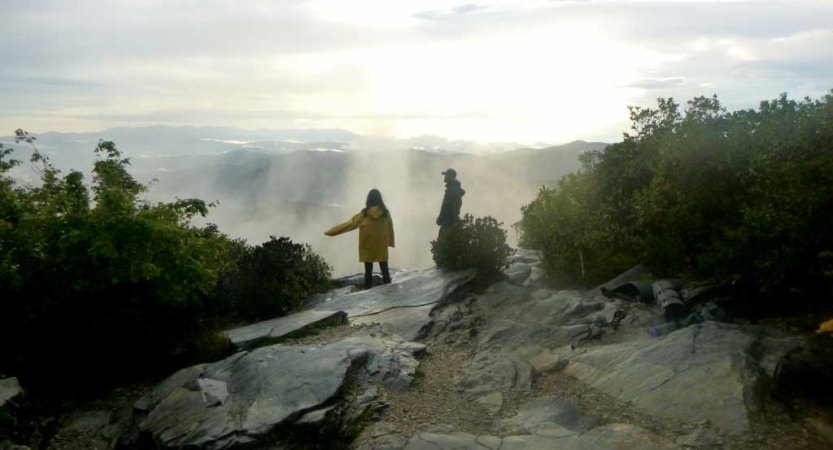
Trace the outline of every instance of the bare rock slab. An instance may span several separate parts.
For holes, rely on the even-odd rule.
[[[416,435],[409,440],[405,450],[546,450],[554,449],[563,450],[672,450],[678,448],[674,444],[644,429],[629,424],[609,424],[592,429],[583,434],[555,425],[540,429],[536,434],[503,437],[479,436],[460,432],[438,433],[424,433]]]
[[[663,339],[631,342],[597,347],[575,352],[564,348],[564,358],[569,361],[564,372],[584,382],[656,415],[694,422],[706,419],[726,431],[742,432],[750,429],[748,410],[755,407],[755,393],[759,376],[752,358],[758,338],[734,325],[707,322],[674,332]]]
[[[575,432],[584,432],[599,424],[599,419],[589,415],[567,400],[552,396],[544,396],[535,399],[521,406],[516,416],[502,421],[501,426],[505,429],[520,429],[533,434],[541,427],[553,424]]]
[[[443,303],[460,288],[470,282],[475,275],[474,271],[446,272],[434,268],[403,272],[393,284],[385,285],[335,298],[321,306],[329,310],[338,310],[346,312],[351,323],[378,323],[383,326],[387,325],[392,331],[405,339],[410,340],[420,337],[432,322],[430,312]]]
[[[715,434],[707,430],[700,428],[690,434],[677,439],[677,443],[687,448],[706,449],[718,447],[722,445],[723,441]]]
[[[19,395],[23,394],[23,390],[16,377],[9,377],[11,378],[0,379],[0,408],[5,407],[7,402]]]
[[[315,327],[337,325],[347,322],[347,314],[341,311],[321,310],[309,310],[303,312],[226,331],[225,334],[237,348],[243,350],[255,348],[279,339],[293,335]]]
[[[135,408],[144,414],[138,426],[140,434],[161,448],[227,449],[256,444],[261,440],[306,418],[310,421],[338,420],[337,414],[329,414],[348,378],[362,384],[377,384],[393,389],[406,389],[412,380],[418,363],[412,355],[422,344],[366,337],[351,337],[335,343],[318,346],[295,346],[275,345],[239,353],[217,363],[194,366],[177,372],[136,403]]]

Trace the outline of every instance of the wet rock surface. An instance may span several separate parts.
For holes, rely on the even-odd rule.
[[[236,348],[243,350],[259,347],[271,342],[302,333],[315,327],[324,327],[346,323],[347,315],[342,311],[310,310],[295,314],[226,331],[225,334]]]
[[[336,297],[319,304],[318,309],[346,312],[351,324],[381,324],[387,331],[397,334],[405,339],[412,340],[420,337],[426,332],[433,320],[430,313],[444,302],[451,298],[456,291],[471,281],[475,276],[474,272],[446,272],[436,269],[422,269],[395,275],[393,283]]]

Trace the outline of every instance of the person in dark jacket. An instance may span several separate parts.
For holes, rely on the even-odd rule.
[[[462,198],[466,192],[461,186],[460,182],[457,178],[457,173],[453,168],[442,172],[446,186],[445,194],[442,203],[440,212],[436,222],[440,229],[439,235],[442,236],[454,223],[458,221],[462,204]]]

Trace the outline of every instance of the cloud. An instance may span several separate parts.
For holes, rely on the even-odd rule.
[[[663,89],[672,88],[681,85],[686,82],[684,78],[671,78],[661,79],[645,78],[626,85],[626,87],[631,87],[645,89]]]
[[[478,3],[431,0],[391,2],[380,0],[257,0],[242,2],[227,0],[141,0],[14,0],[4,3],[4,25],[0,29],[0,103],[0,128],[97,129],[134,123],[225,124],[247,127],[320,126],[360,127],[355,131],[404,135],[437,134],[477,140],[615,140],[627,123],[626,104],[652,103],[657,90],[678,99],[717,92],[725,104],[748,108],[783,91],[802,96],[828,92],[833,71],[833,34],[827,18],[833,16],[833,3],[828,0],[594,1],[500,0]]]
[[[487,9],[485,6],[477,4],[470,3],[456,6],[448,10],[435,10],[421,11],[413,14],[414,18],[426,20],[440,20],[473,13]]]
[[[6,72],[0,74],[0,86],[5,86],[20,87],[24,86],[31,87],[48,88],[52,87],[57,88],[69,88],[73,89],[84,88],[96,88],[105,86],[105,84],[84,79],[76,78],[68,78],[56,76],[25,75],[20,73]]]
[[[456,14],[466,14],[480,10],[484,9],[483,5],[473,4],[465,4],[452,8],[452,12]]]

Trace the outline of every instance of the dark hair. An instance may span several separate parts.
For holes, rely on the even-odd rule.
[[[367,215],[368,209],[374,206],[377,206],[381,207],[384,216],[386,217],[390,215],[389,211],[385,205],[380,191],[376,189],[372,189],[368,194],[366,202],[366,207],[362,211],[363,215]]]

